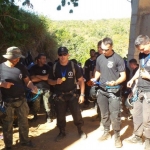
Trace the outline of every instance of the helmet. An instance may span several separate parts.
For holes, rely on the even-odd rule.
[[[128,97],[125,102],[125,105],[127,109],[133,109],[133,102],[132,98],[134,97]]]
[[[95,85],[91,87],[90,92],[89,102],[94,102],[97,98],[97,93],[98,85]]]

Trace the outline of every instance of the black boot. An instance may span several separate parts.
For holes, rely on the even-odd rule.
[[[12,148],[10,147],[5,147],[5,150],[12,150]]]
[[[31,119],[28,120],[32,122],[37,121],[38,117],[37,118],[37,114],[34,114],[34,117]]]
[[[104,129],[104,133],[103,134],[100,138],[99,141],[103,141],[107,140],[111,138],[111,134],[109,133],[109,129]]]
[[[30,141],[26,143],[22,143],[21,146],[26,146],[32,148],[36,147],[35,146],[32,142],[33,141]]]
[[[114,131],[115,147],[117,148],[121,148],[122,147],[122,143],[120,137],[120,131]]]
[[[77,127],[78,131],[78,132],[80,139],[84,139],[83,140],[87,138],[87,134],[82,131],[81,127]]]
[[[60,132],[56,138],[55,141],[58,142],[62,141],[66,136],[65,129],[60,129]]]
[[[47,123],[51,123],[53,121],[50,117],[50,111],[48,112],[46,112],[46,119]]]
[[[150,150],[150,139],[146,138],[145,143],[145,150]]]

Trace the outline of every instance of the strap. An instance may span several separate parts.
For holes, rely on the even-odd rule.
[[[120,85],[115,85],[117,86],[106,86],[106,89],[119,89],[120,87]]]
[[[77,83],[75,73],[75,69],[74,64],[71,60],[70,63],[71,61],[71,66],[73,71],[74,77],[75,75],[74,82],[76,85]],[[55,78],[55,73],[57,62],[53,65],[53,75]]]
[[[74,61],[73,63],[71,60],[71,65],[73,72],[75,78],[74,79],[74,84],[77,84],[75,73]]]
[[[55,73],[57,61],[53,66],[53,75],[55,78]]]
[[[1,82],[2,74],[2,64],[0,64],[0,80]]]

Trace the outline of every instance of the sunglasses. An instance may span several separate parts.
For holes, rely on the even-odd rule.
[[[60,56],[67,56],[69,54],[65,53],[61,53],[63,54],[57,54]]]
[[[108,51],[109,49],[110,48],[106,49],[102,49],[101,47],[102,51]]]

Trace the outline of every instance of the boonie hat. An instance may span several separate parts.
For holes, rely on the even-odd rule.
[[[20,49],[17,47],[13,46],[8,48],[7,49],[6,54],[2,56],[5,57],[3,58],[9,59],[12,60],[10,59],[22,58],[20,57],[25,58],[22,54]]]
[[[58,50],[58,54],[60,54],[64,53],[68,54],[68,49],[65,47],[59,47]]]

